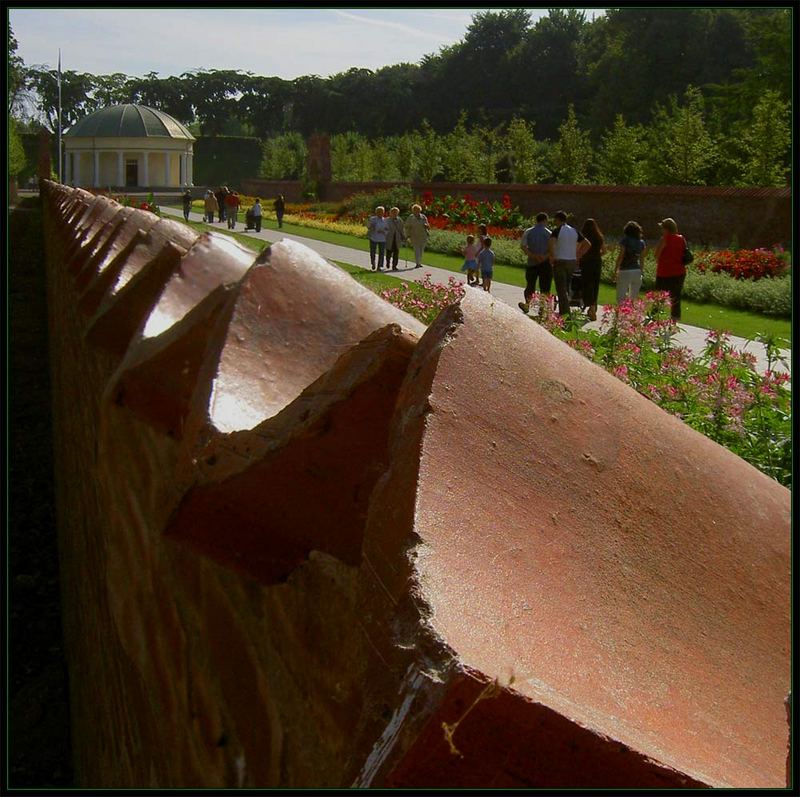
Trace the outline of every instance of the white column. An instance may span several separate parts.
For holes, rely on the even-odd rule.
[[[191,153],[187,155],[187,185],[193,186],[193,156]]]
[[[117,184],[119,187],[123,187],[125,183],[124,176],[124,154],[121,150],[117,154]]]
[[[80,149],[73,154],[74,162],[74,173],[73,178],[76,186],[80,186],[81,176],[80,171],[81,153]]]
[[[186,157],[185,153],[181,153],[179,163],[179,181],[181,186],[187,185],[186,174]]]
[[[165,180],[164,185],[169,187],[171,175],[170,170],[171,163],[169,150],[164,152],[165,162]]]
[[[99,159],[100,153],[98,150],[94,150],[94,179],[93,183],[94,187],[99,187],[100,183],[99,176],[100,178],[99,167]]]
[[[149,154],[146,149],[143,153],[143,167],[142,180],[140,181],[140,185],[149,186],[149,167],[148,158]]]
[[[72,178],[72,153],[65,150],[65,184],[70,186]]]

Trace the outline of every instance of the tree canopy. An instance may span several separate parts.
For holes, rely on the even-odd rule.
[[[172,77],[86,74],[67,70],[62,76],[63,125],[68,126],[85,114],[112,103],[133,102],[161,108],[203,135],[253,135],[265,140],[281,136],[350,133],[405,149],[401,174],[420,169],[427,174],[504,175],[509,179],[619,179],[627,173],[631,181],[674,179],[692,183],[742,179],[785,180],[790,152],[782,122],[774,122],[759,101],[769,91],[769,108],[780,110],[792,100],[791,14],[787,8],[638,8],[614,8],[590,21],[578,9],[552,9],[533,23],[527,9],[488,10],[475,14],[462,40],[414,64],[404,63],[372,70],[357,67],[325,78],[310,74],[291,80],[233,70],[200,69]],[[16,44],[9,30],[9,112],[21,117],[21,95],[27,90],[38,96],[38,119],[52,130],[56,122],[56,71],[43,65],[26,67],[16,53]],[[658,143],[667,156],[663,162],[646,164],[645,151]],[[766,163],[762,145],[768,139],[780,150]],[[296,164],[296,160],[270,153],[264,162]],[[363,166],[367,162],[363,144],[351,145]],[[762,147],[754,159],[746,147]],[[378,152],[371,160],[388,160]]]

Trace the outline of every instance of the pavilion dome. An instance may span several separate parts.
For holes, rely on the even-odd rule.
[[[165,112],[144,105],[125,104],[106,107],[94,112],[80,120],[64,133],[64,137],[97,138],[160,138],[194,141],[195,138],[184,125]]]

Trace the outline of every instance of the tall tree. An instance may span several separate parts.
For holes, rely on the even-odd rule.
[[[514,117],[510,123],[506,135],[506,143],[510,166],[511,180],[517,183],[533,183],[539,180],[543,174],[543,170],[538,151],[536,139],[534,133],[534,125],[523,119]]]
[[[26,163],[26,158],[23,146],[17,130],[17,125],[16,120],[12,117],[8,117],[8,169],[9,173],[12,177],[16,177],[25,169]]]
[[[647,148],[644,130],[639,126],[628,126],[622,115],[618,114],[615,119],[614,127],[603,136],[601,146],[597,155],[597,179],[599,183],[610,185],[639,185],[645,183]]]
[[[648,166],[649,178],[656,184],[679,185],[705,185],[711,169],[718,158],[717,148],[706,127],[704,117],[704,101],[698,88],[690,86],[685,92],[683,105],[679,105],[676,97],[671,95],[667,109],[657,105],[654,122],[650,129],[650,157]]]
[[[568,184],[584,184],[587,180],[592,166],[593,152],[589,134],[579,127],[574,107],[571,103],[568,109],[567,117],[559,128],[559,137],[554,147],[553,162],[555,177],[559,183]]]
[[[745,184],[757,186],[786,186],[789,170],[789,153],[791,141],[791,130],[789,120],[789,104],[783,101],[778,92],[767,90],[753,109],[752,120],[742,137],[746,150],[742,177]]]

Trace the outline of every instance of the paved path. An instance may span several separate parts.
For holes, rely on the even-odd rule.
[[[235,231],[271,243],[285,238],[305,244],[327,259],[343,262],[367,269],[371,268],[368,252],[270,229],[257,233],[253,231],[245,233],[243,223],[239,222]],[[435,283],[446,283],[450,277],[457,276],[463,281],[465,276],[445,269],[423,265],[424,269],[407,268],[401,258],[398,271],[383,272],[404,280],[418,280],[427,272]],[[704,349],[708,330],[680,323],[679,331],[674,338],[675,342],[698,354]],[[493,282],[491,288],[492,295],[514,308],[523,298],[523,288],[498,282]],[[738,349],[756,354],[758,369],[763,372],[768,366],[762,343],[732,336],[730,341]],[[182,212],[178,209],[162,206],[162,212],[182,218]],[[599,312],[597,321],[588,323],[586,328],[599,328],[603,312]],[[203,221],[202,213],[191,212],[190,217],[191,221]],[[791,362],[791,350],[783,350],[787,365]],[[214,225],[221,233],[228,230],[224,223]],[[778,364],[776,370],[790,370]]]

